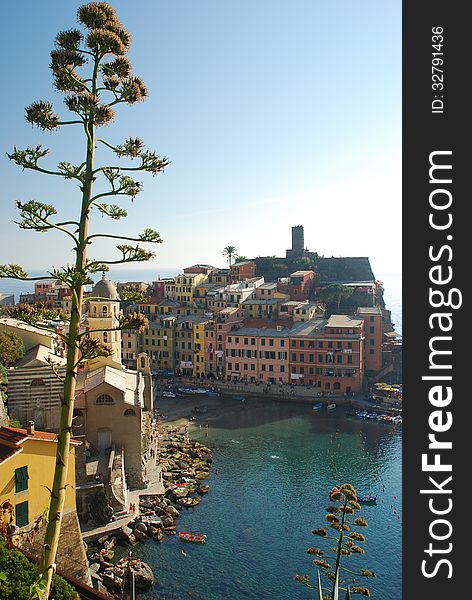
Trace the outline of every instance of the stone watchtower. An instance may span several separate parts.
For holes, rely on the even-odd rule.
[[[292,248],[286,250],[286,258],[289,259],[297,258],[302,256],[304,252],[304,229],[302,225],[292,226]]]
[[[118,317],[120,313],[120,299],[115,285],[107,279],[103,272],[102,279],[95,284],[91,294],[87,319],[90,330],[116,329],[119,325]],[[118,368],[122,368],[121,355],[121,331],[98,331],[95,333],[90,333],[91,337],[98,339],[112,348],[112,354],[108,359],[101,358],[99,362]],[[91,369],[95,366],[94,361],[90,361]]]

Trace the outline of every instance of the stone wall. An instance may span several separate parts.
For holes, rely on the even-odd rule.
[[[91,586],[92,584],[90,576],[88,562],[76,511],[75,510],[64,514],[61,526],[57,559],[57,565],[65,575],[70,575]],[[30,552],[39,558],[41,554],[42,550],[45,532],[45,527],[40,533],[35,535],[33,542],[27,545],[25,538],[20,539],[19,546]]]

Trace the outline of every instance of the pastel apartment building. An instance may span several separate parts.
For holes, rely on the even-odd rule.
[[[257,327],[243,327],[230,332],[227,336],[225,353],[226,363],[226,379],[231,380],[241,380],[254,383],[259,382],[274,384],[279,383],[288,383],[290,379],[289,368],[289,330],[281,326],[275,328]]]
[[[365,357],[365,365],[366,371],[380,371],[382,367],[383,324],[383,316],[382,309],[378,307],[359,307],[356,314],[364,321],[365,341],[365,347],[364,351]]]
[[[358,319],[345,315],[332,315],[328,321],[321,319],[300,323],[291,330],[290,337],[290,376],[292,382],[307,385],[313,385],[325,393],[350,393],[362,390],[364,375],[364,324],[362,319]]]
[[[212,320],[208,320],[205,325],[204,355],[205,367],[205,375],[211,377],[222,377],[225,373],[225,354],[227,337],[233,329],[243,323],[245,317],[243,309],[239,307],[230,307],[220,311]]]

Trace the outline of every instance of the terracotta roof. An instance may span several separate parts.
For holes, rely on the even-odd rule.
[[[35,430],[34,434],[28,434],[26,429],[3,426],[0,426],[0,443],[4,442],[8,445],[20,446],[26,439],[45,441],[57,441],[57,434],[55,433],[41,431]],[[80,442],[72,439],[71,443],[75,445],[80,445]]]
[[[3,446],[0,441],[0,464],[1,464],[9,458],[15,455],[20,452],[21,452],[21,448],[12,448],[7,446]]]

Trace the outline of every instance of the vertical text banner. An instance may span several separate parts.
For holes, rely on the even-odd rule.
[[[472,434],[471,407],[472,399],[472,343],[468,343],[472,330],[466,280],[472,278],[472,245],[471,190],[466,188],[466,180],[472,177],[472,136],[471,119],[472,101],[466,90],[470,88],[471,26],[464,3],[414,0],[403,3],[403,265],[404,381],[403,596],[405,600],[472,598],[472,553],[466,550],[472,542],[470,489]]]

